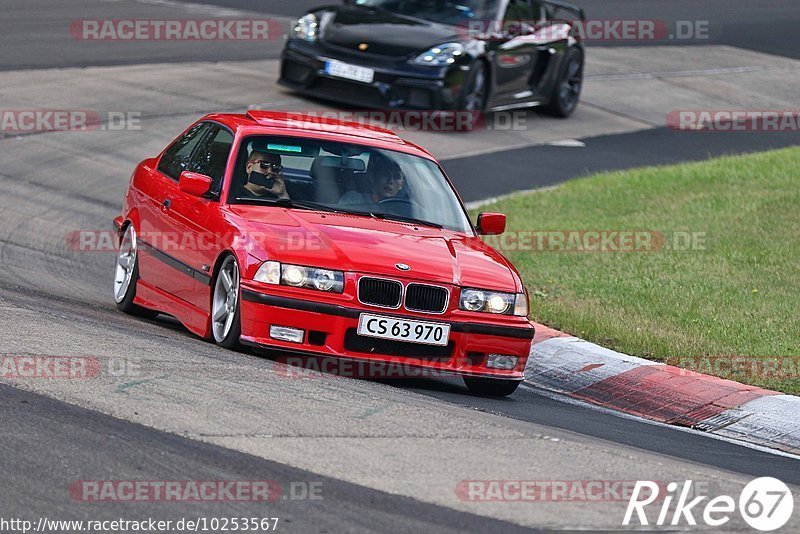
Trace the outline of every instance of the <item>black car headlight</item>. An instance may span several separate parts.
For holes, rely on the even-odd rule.
[[[463,310],[468,311],[507,315],[527,316],[529,312],[527,298],[524,293],[515,294],[477,289],[463,289],[461,292],[459,308]]]
[[[319,22],[316,16],[312,13],[305,15],[298,20],[293,28],[291,35],[294,38],[305,40],[311,42],[317,40],[319,32]]]
[[[255,281],[276,285],[281,285],[304,288],[336,293],[342,293],[344,286],[344,273],[341,271],[280,263],[276,261],[267,261],[262,264],[254,277]]]
[[[441,67],[453,64],[464,52],[464,46],[459,43],[447,43],[433,47],[415,58],[411,62],[416,65],[433,66]]]

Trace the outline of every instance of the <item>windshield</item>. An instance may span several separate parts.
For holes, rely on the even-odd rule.
[[[467,215],[440,168],[430,160],[398,152],[357,145],[302,138],[266,136],[253,136],[243,140],[237,160],[233,183],[228,202],[285,206],[359,214],[368,217],[410,222],[472,234]]]
[[[461,25],[472,20],[494,20],[495,16],[499,9],[500,0],[460,0],[456,1],[444,0],[356,0],[357,5],[377,7],[395,13],[420,18],[445,25]]]

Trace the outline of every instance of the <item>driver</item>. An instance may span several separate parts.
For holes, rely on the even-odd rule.
[[[403,188],[405,184],[405,178],[398,164],[387,158],[381,158],[376,162],[376,166],[371,175],[372,187],[371,192],[367,193],[363,193],[359,191],[349,191],[342,196],[339,201],[340,204],[377,204],[381,201],[396,197]]]
[[[282,173],[281,155],[257,151],[253,151],[248,158],[246,166],[247,181],[243,187],[242,198],[267,198],[286,199],[290,198],[286,190],[285,179]]]

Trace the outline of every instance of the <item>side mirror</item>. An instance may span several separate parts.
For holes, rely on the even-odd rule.
[[[482,213],[478,215],[477,224],[477,230],[480,235],[500,235],[504,233],[506,228],[506,217],[504,214],[494,213]]]
[[[212,183],[212,178],[206,175],[188,171],[183,171],[180,176],[179,183],[179,189],[184,192],[193,196],[202,197],[210,191]]]

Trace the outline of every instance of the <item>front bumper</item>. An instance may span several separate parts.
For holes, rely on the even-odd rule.
[[[313,44],[290,41],[283,51],[279,83],[301,93],[315,97],[367,108],[381,109],[418,110],[455,110],[467,69],[457,65],[447,68],[416,67],[403,60],[387,60],[340,50],[316,49]],[[376,72],[372,83],[364,83],[330,76],[325,71],[325,62],[334,60],[370,68]]]
[[[442,316],[426,317],[426,321],[450,323],[451,329],[448,347],[439,347],[383,340],[359,336],[356,332],[360,314],[366,313],[420,320],[421,317],[378,309],[357,308],[266,294],[243,287],[241,307],[242,343],[303,353],[315,356],[326,356],[399,366],[405,369],[424,369],[443,374],[452,374],[512,380],[522,380],[535,329],[527,320],[516,325],[478,324],[448,320]],[[272,339],[269,334],[271,325],[303,329],[305,333],[302,344]],[[518,357],[517,366],[512,370],[499,370],[486,367],[487,355],[493,353]]]

